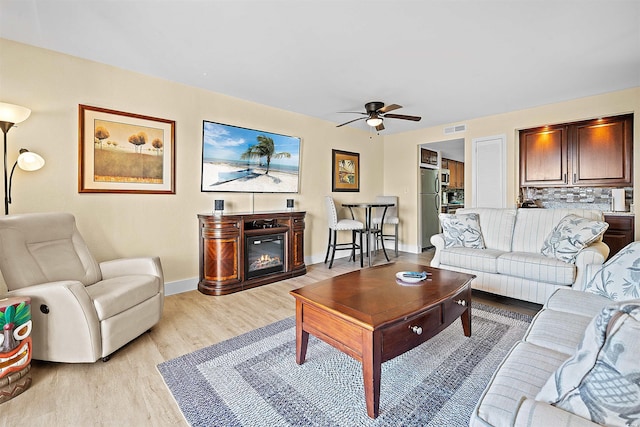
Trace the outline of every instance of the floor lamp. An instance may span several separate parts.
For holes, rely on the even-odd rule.
[[[7,132],[16,124],[22,122],[28,118],[31,112],[31,110],[27,108],[12,104],[4,103],[0,103],[0,127],[4,134],[4,184],[5,206],[5,215],[9,214],[9,187],[7,161]]]

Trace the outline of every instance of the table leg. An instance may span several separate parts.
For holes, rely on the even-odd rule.
[[[380,387],[381,379],[381,355],[382,351],[381,344],[381,340],[379,332],[372,332],[364,336],[362,356],[363,378],[367,414],[371,418],[376,418],[379,413]]]
[[[467,308],[465,311],[461,316],[461,320],[463,328],[464,335],[467,337],[471,337],[471,308],[469,304]]]
[[[299,365],[303,364],[305,360],[308,343],[309,333],[303,330],[303,304],[300,300],[296,300],[296,363]]]
[[[371,211],[372,207],[369,206],[365,208],[365,221],[367,229],[366,231],[367,233],[367,249],[368,261],[368,265],[370,268],[372,264],[371,261],[371,246],[370,242],[371,230]]]

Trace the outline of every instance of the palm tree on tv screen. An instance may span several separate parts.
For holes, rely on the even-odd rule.
[[[264,135],[257,136],[258,144],[250,146],[241,156],[241,159],[247,159],[253,157],[257,157],[259,158],[266,157],[267,166],[266,173],[268,176],[270,164],[272,158],[290,158],[292,154],[285,152],[275,153],[275,145],[273,139]]]

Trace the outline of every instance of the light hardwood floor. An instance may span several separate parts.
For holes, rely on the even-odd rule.
[[[359,263],[348,262],[345,257],[335,261],[332,269],[321,263],[308,266],[307,275],[220,297],[209,296],[193,291],[166,297],[162,321],[151,330],[113,354],[110,361],[90,364],[66,364],[32,361],[32,386],[21,395],[0,405],[0,426],[187,426],[186,422],[156,368],[159,363],[241,334],[296,314],[294,302],[288,291],[358,268]],[[541,306],[474,291],[472,300],[528,314],[535,314]],[[390,259],[428,265],[432,255],[431,251],[420,254],[400,253],[399,257]],[[380,255],[374,259],[377,266],[385,259]]]

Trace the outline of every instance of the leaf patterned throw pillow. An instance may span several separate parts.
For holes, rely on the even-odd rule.
[[[592,321],[585,330],[585,334],[574,355],[565,361],[547,381],[536,397],[536,400],[545,401],[565,410],[599,424],[610,426],[640,426],[640,367],[637,344],[640,340],[640,300],[630,300],[605,307]]]
[[[554,258],[570,263],[575,263],[575,259],[578,252],[602,236],[609,226],[607,222],[590,220],[573,214],[569,214],[563,218],[546,238],[541,249],[541,253],[547,257]]]
[[[439,217],[443,232],[445,243],[445,248],[454,247],[462,247],[484,249],[485,245],[480,226],[478,213],[472,213],[470,214],[439,214]]]
[[[586,291],[601,295],[616,301],[620,301],[640,298],[640,242],[632,242],[620,251],[605,263],[600,268],[587,282],[584,289]]]

